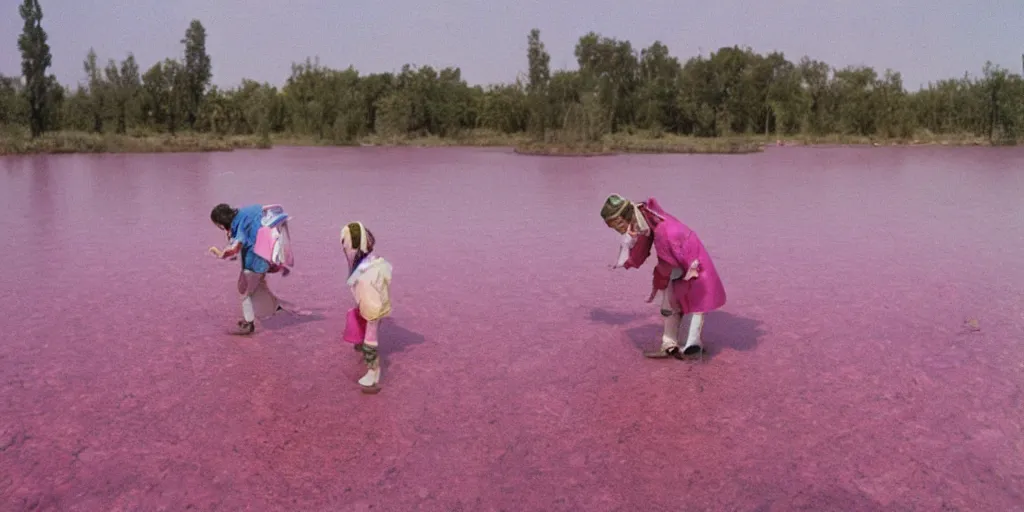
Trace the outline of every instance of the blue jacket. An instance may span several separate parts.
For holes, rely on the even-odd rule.
[[[270,268],[269,262],[257,255],[252,250],[256,242],[258,232],[261,226],[263,211],[263,206],[258,204],[241,207],[231,224],[231,232],[232,240],[240,243],[242,247],[241,254],[242,265],[243,269],[258,273],[266,273]]]

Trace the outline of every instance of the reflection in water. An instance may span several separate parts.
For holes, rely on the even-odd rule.
[[[51,171],[51,158],[44,156],[37,156],[27,160],[30,170],[29,174],[32,188],[26,198],[29,202],[29,217],[33,224],[36,233],[50,235],[57,231],[55,226],[61,213],[62,205],[58,203],[57,198],[61,191],[57,183],[59,176]],[[10,209],[17,212],[16,208]],[[13,203],[14,207],[19,203]]]
[[[13,225],[14,239],[23,241],[17,246],[25,247],[25,252],[12,258],[25,264],[24,270],[35,275],[50,275],[58,272],[65,263],[58,258],[47,257],[67,246],[69,240],[64,236],[68,228],[60,222],[65,219],[64,191],[69,189],[58,181],[67,177],[51,171],[51,157],[43,156],[33,156],[26,159],[28,170],[27,176],[30,184],[29,193],[6,209],[14,216],[21,216],[26,222],[21,226]],[[19,208],[19,202],[27,201],[26,207]],[[31,231],[23,231],[25,227],[30,227]]]

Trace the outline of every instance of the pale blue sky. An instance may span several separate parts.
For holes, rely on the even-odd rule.
[[[144,71],[157,60],[182,53],[180,41],[191,18],[199,18],[207,29],[216,85],[232,86],[245,77],[281,85],[289,74],[291,63],[314,55],[333,68],[353,65],[362,72],[396,71],[404,63],[460,66],[470,84],[510,81],[526,68],[526,38],[530,28],[539,27],[555,68],[574,68],[573,47],[580,36],[590,30],[632,42],[638,48],[661,39],[680,60],[727,45],[748,45],[760,52],[780,49],[793,62],[805,54],[838,67],[857,63],[902,71],[907,88],[914,89],[930,80],[978,73],[987,59],[1019,73],[1024,45],[1024,0],[862,0],[858,1],[800,0],[695,1],[687,0],[554,0],[542,1],[398,0],[349,1],[305,0],[272,1],[264,0],[41,0],[53,55],[52,71],[67,85],[83,80],[82,62],[90,46],[95,48],[102,61],[134,53]],[[20,57],[15,44],[22,24],[16,9],[21,0],[0,0],[0,74],[20,74]]]

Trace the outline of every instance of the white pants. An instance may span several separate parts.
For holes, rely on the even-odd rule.
[[[253,322],[257,317],[264,318],[273,315],[281,304],[279,300],[270,290],[267,284],[266,275],[245,270],[241,273],[238,285],[239,292],[242,296],[242,306],[243,316],[246,322]]]
[[[667,349],[679,346],[678,336],[681,326],[683,318],[679,312],[673,312],[670,316],[665,317],[662,344],[662,349]],[[703,346],[701,337],[704,320],[704,313],[694,313],[687,315],[689,318],[689,325],[685,347],[696,346]]]
[[[671,311],[671,314],[665,317],[662,344],[663,350],[679,346],[678,337],[683,318],[680,312],[673,306],[674,298],[673,286],[676,280],[683,275],[682,269],[675,268],[672,272],[669,283],[664,292],[661,308],[663,312]],[[686,316],[690,316],[686,347],[697,345],[702,346],[701,334],[704,322],[704,313],[693,313]]]

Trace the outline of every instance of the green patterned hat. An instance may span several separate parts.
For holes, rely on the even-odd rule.
[[[623,216],[623,214],[632,203],[618,194],[611,194],[606,200],[601,210],[601,218],[607,222],[615,218]]]

